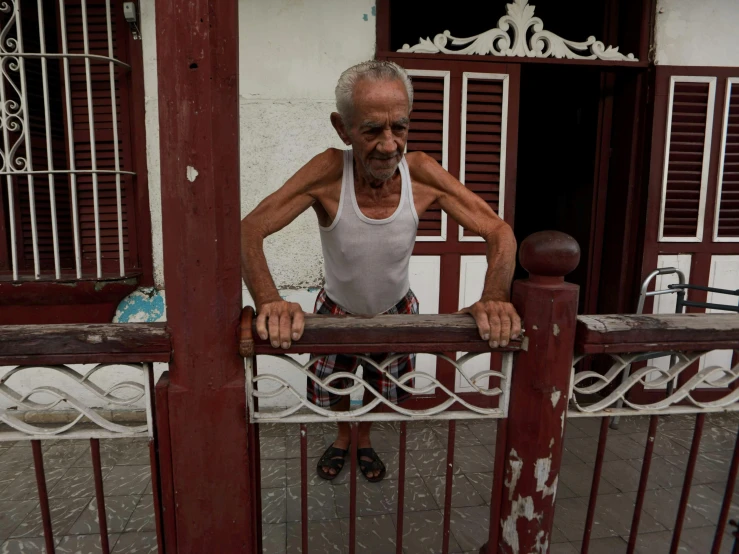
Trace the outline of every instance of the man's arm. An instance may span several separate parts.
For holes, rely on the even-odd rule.
[[[284,301],[280,296],[269,271],[263,247],[264,239],[285,227],[315,203],[317,191],[335,171],[337,163],[336,150],[330,149],[315,157],[296,173],[279,189],[266,198],[242,220],[241,228],[242,274],[250,293],[256,304],[257,314],[257,332],[264,341],[269,337],[273,347],[289,348],[292,341],[302,337],[304,322],[303,311],[299,304]]]
[[[461,313],[470,313],[475,319],[482,338],[489,341],[492,347],[506,346],[511,338],[517,338],[521,331],[520,318],[510,302],[510,287],[515,268],[516,241],[510,226],[498,217],[488,204],[441,167],[435,160],[426,154],[416,153],[412,169],[412,177],[434,191],[435,199],[446,212],[467,230],[474,232],[483,238],[487,245],[487,258],[488,266],[482,295],[479,301],[464,309]]]

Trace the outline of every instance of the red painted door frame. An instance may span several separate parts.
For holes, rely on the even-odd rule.
[[[191,0],[187,2],[156,0],[156,12],[159,97],[164,267],[167,296],[167,316],[174,349],[168,399],[177,544],[177,553],[221,552],[226,553],[253,552],[255,515],[252,504],[249,476],[244,365],[238,353],[236,330],[241,308],[238,62],[238,3],[231,0]]]

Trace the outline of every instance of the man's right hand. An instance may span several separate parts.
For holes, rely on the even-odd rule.
[[[256,323],[257,332],[262,341],[269,338],[273,347],[286,349],[290,348],[291,342],[299,340],[303,334],[304,326],[304,312],[299,304],[282,300],[263,304],[258,311]]]

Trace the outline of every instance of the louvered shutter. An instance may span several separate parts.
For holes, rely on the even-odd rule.
[[[85,63],[83,58],[72,58],[69,63],[72,112],[65,114],[62,64],[50,59],[47,64],[53,160],[54,170],[70,170],[69,151],[73,150],[77,170],[92,170],[92,156]],[[115,146],[113,138],[113,108],[111,102],[109,64],[91,60],[91,84],[97,169],[115,171]],[[41,62],[37,57],[25,59],[29,126],[33,169],[39,171],[48,170],[44,102]],[[98,186],[101,252],[104,271],[117,271],[119,255],[116,191],[116,177],[112,174],[99,174]],[[36,174],[33,179],[40,266],[42,270],[53,268],[53,251],[49,176]],[[95,230],[92,174],[82,174],[77,177],[78,207],[83,268],[88,271],[95,266]],[[74,268],[74,250],[69,176],[57,173],[54,179],[61,268],[66,270]],[[15,179],[17,238],[20,267],[27,270],[33,269],[33,253],[31,211],[27,176],[20,176]],[[89,51],[91,55],[108,56],[108,37],[105,0],[87,0]],[[115,71],[116,109],[118,128],[118,153],[121,169],[127,169],[126,162],[129,158],[128,127],[122,99],[128,81],[117,67]],[[66,24],[68,51],[75,54],[84,53],[84,40],[81,3],[77,0],[65,0]],[[35,2],[22,10],[24,50],[39,52],[38,23]],[[129,258],[129,198],[132,185],[130,176],[122,176],[121,184],[124,257]],[[61,52],[61,45],[53,10],[45,10],[46,45],[49,52]],[[117,18],[121,6],[111,2],[111,14],[114,54],[116,50]],[[65,119],[70,117],[73,129],[73,145],[68,144]],[[11,72],[11,77],[18,79],[17,74]]]
[[[714,239],[718,242],[739,242],[739,78],[729,78],[727,82],[726,104],[723,120],[721,151],[720,153],[716,211],[715,220]]]
[[[677,76],[671,78],[664,162],[659,237],[660,242],[702,242],[703,226],[710,154],[716,81],[716,77],[689,77]]]
[[[505,150],[507,127],[508,75],[464,72],[463,77],[462,88],[462,120],[460,162],[460,181],[484,200],[502,219],[504,215]],[[459,241],[482,241],[482,238],[460,227]]]
[[[448,71],[416,70],[407,70],[411,77],[414,91],[414,99],[407,145],[407,152],[421,151],[433,157],[446,169],[448,169],[449,98],[450,77]],[[433,204],[420,218],[417,241],[442,241],[446,239],[446,215],[437,204]]]
[[[91,84],[97,170],[115,170],[115,146],[113,138],[113,106],[111,102],[109,63],[93,62],[91,66]],[[67,114],[72,120],[74,132],[74,153],[78,170],[92,170],[92,154],[85,65],[83,60],[73,60],[70,64],[70,89],[72,101],[72,114]],[[112,174],[99,174],[98,185],[101,253],[104,268],[117,271],[119,255],[116,192],[116,177]],[[77,177],[81,246],[83,255],[88,265],[95,260],[95,231],[92,175],[87,174]],[[108,43],[105,0],[87,0],[89,48],[90,54],[108,56]],[[78,0],[65,0],[69,52],[84,52],[84,41],[81,6]],[[125,169],[129,146],[125,138],[127,134],[122,115],[122,88],[126,86],[126,78],[117,67],[115,73],[116,102],[115,109],[119,131],[118,152],[121,169]],[[123,176],[121,183],[124,257],[129,258],[129,221],[128,198],[131,178]],[[114,57],[117,53],[116,28],[120,14],[120,6],[115,3],[111,8]]]

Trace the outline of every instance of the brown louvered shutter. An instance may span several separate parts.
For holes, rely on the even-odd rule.
[[[91,67],[91,88],[95,141],[95,152],[98,170],[115,170],[115,144],[113,138],[113,106],[111,102],[109,63],[92,62]],[[72,101],[72,120],[74,132],[74,153],[78,170],[92,170],[92,155],[85,62],[77,58],[70,63],[70,89]],[[117,272],[119,255],[116,191],[116,177],[112,174],[99,174],[98,185],[101,254],[104,270]],[[82,254],[88,267],[95,264],[95,230],[92,174],[82,174],[77,178],[81,245]],[[108,41],[105,0],[87,0],[89,47],[90,54],[108,57]],[[122,69],[116,67],[114,71],[116,98],[115,110],[118,126],[118,155],[121,169],[125,169],[130,147],[127,141],[127,122],[122,112],[125,104],[122,99],[127,82]],[[84,40],[81,5],[78,0],[65,0],[69,51],[77,53],[84,52]],[[124,258],[129,258],[129,203],[130,177],[122,176],[121,184]],[[117,57],[116,30],[121,23],[120,5],[116,2],[111,5],[114,56]]]
[[[666,140],[660,227],[660,241],[702,241],[705,201],[710,153],[710,140],[713,117],[716,77],[673,77],[671,81],[670,102],[668,116],[668,134]]]
[[[726,106],[723,121],[721,151],[719,163],[719,174],[716,217],[715,240],[739,241],[739,78],[730,78],[727,82]]]
[[[504,188],[500,184],[505,182],[505,151],[507,111],[508,75],[476,73],[463,73],[462,138],[460,172],[460,181],[484,200],[500,217],[504,217]],[[460,241],[483,240],[473,233],[460,228]]]
[[[421,151],[431,156],[446,169],[448,157],[448,121],[449,73],[440,71],[408,70],[412,80],[414,91],[414,100],[407,146],[407,152]],[[434,204],[420,217],[418,233],[419,240],[442,240],[445,236],[445,216],[438,204]]]

